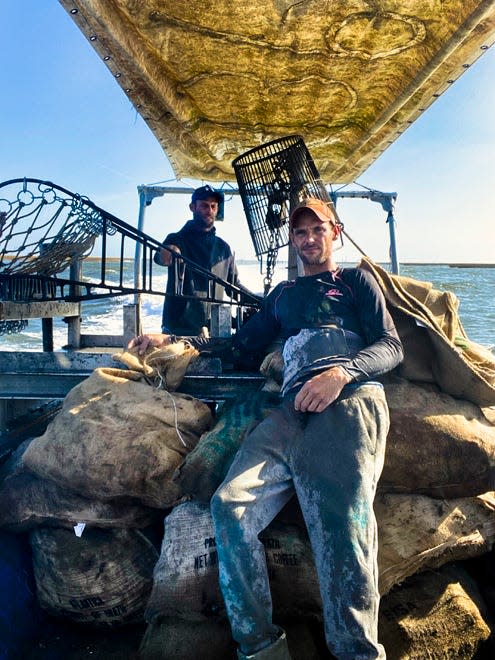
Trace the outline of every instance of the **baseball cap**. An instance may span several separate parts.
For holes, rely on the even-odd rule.
[[[224,194],[208,185],[205,185],[194,190],[192,196],[191,200],[193,203],[199,200],[204,200],[210,197],[213,197],[217,200],[218,204],[222,204],[224,199]]]
[[[302,200],[294,209],[290,214],[289,223],[289,228],[292,230],[294,223],[305,210],[311,210],[321,222],[330,222],[335,225],[337,221],[336,217],[331,207],[331,202],[325,202],[317,198],[309,197]]]

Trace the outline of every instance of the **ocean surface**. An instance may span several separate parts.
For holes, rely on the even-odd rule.
[[[460,318],[468,337],[473,341],[484,345],[495,351],[495,268],[480,267],[471,268],[432,264],[412,265],[402,264],[401,275],[432,283],[434,288],[453,292],[460,300],[459,311]],[[82,303],[82,333],[87,334],[122,334],[123,323],[122,312],[123,304],[133,302],[132,296],[110,298]],[[16,351],[42,351],[41,336],[41,321],[33,318],[22,333],[0,336],[0,349]],[[145,332],[160,332],[163,297],[145,295],[142,300],[143,320],[143,328]],[[258,262],[239,262],[238,267],[242,283],[253,291],[262,293],[263,289],[263,279]],[[54,336],[55,350],[60,350],[67,342],[67,327],[62,319],[54,319]],[[98,262],[86,262],[82,273],[89,278],[98,270]],[[286,277],[286,264],[280,263],[276,269],[273,280],[274,284]],[[132,284],[133,272],[133,260],[127,262],[128,272],[128,282]],[[165,290],[166,277],[164,268],[163,284]]]

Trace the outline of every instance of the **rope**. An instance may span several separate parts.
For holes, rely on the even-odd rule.
[[[176,433],[179,439],[183,446],[187,449],[187,445],[183,438],[183,437],[178,426],[178,416],[177,409],[174,398],[170,392],[165,388],[165,384],[162,374],[158,373],[159,382],[155,389],[161,389],[166,392],[171,399],[174,411],[174,424]]]
[[[354,241],[344,229],[342,222],[341,225],[341,234],[345,236],[347,240],[349,240],[354,247],[364,256],[366,257],[368,256],[364,250]]]

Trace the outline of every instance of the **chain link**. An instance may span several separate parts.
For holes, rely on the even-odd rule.
[[[266,274],[263,281],[264,283],[264,297],[268,294],[272,287],[272,282],[277,259],[279,247],[278,244],[278,232],[272,231],[270,235],[270,245],[267,253],[266,266]]]

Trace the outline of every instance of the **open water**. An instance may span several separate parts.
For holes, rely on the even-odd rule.
[[[401,265],[401,274],[420,280],[431,282],[436,289],[452,291],[460,300],[459,312],[461,321],[468,336],[472,341],[485,345],[495,351],[495,268],[463,268],[432,264]],[[82,332],[86,334],[122,334],[123,323],[122,314],[122,305],[133,301],[132,297],[118,297],[82,303]],[[41,338],[41,321],[33,318],[23,333],[0,336],[0,349],[16,351],[42,351]],[[142,305],[143,313],[143,328],[145,332],[160,332],[163,296],[144,296]],[[263,278],[257,261],[239,262],[238,266],[242,283],[253,291],[259,292],[263,291]],[[54,319],[54,334],[55,350],[61,349],[67,341],[67,328],[62,319]],[[83,274],[91,279],[93,273],[98,272],[98,262],[85,262]],[[281,263],[277,268],[273,279],[274,283],[286,278],[286,265]],[[128,282],[132,284],[133,272],[133,260],[128,260]],[[163,285],[164,290],[166,277],[164,268]]]

